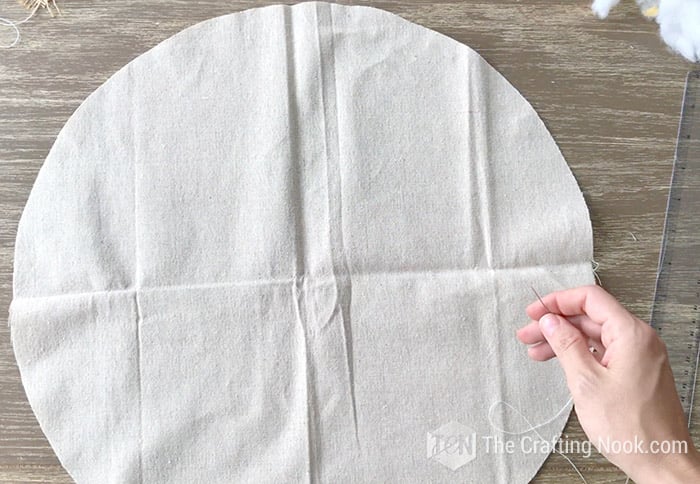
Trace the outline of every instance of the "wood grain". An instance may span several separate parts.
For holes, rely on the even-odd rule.
[[[603,285],[643,318],[650,310],[685,73],[693,66],[667,52],[659,39],[655,24],[642,19],[632,1],[619,6],[605,22],[591,17],[587,1],[565,2],[561,6],[545,0],[530,1],[505,0],[501,1],[397,1],[353,2],[383,8],[470,45],[511,81],[535,107],[551,131],[580,184],[591,211],[599,271]],[[22,27],[23,39],[15,49],[0,51],[0,301],[0,311],[5,319],[12,295],[11,280],[14,239],[18,220],[36,175],[60,128],[82,100],[127,62],[185,27],[215,16],[265,4],[293,2],[241,1],[188,1],[68,0],[58,2],[65,15],[53,19],[43,12]],[[43,436],[24,395],[12,352],[8,325],[0,323],[0,482],[23,483],[36,482],[71,483]],[[588,459],[570,456],[590,483],[624,482],[624,476],[599,455]],[[580,482],[575,472],[561,456],[551,455],[535,481],[543,483]],[[0,2],[0,16],[22,19],[24,12],[13,1]],[[571,440],[585,438],[574,417],[564,432]],[[700,443],[699,425],[694,426],[694,438]],[[2,30],[0,40],[10,39],[10,32]],[[671,351],[681,342],[668,342]]]

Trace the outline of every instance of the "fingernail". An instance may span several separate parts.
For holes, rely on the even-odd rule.
[[[560,323],[559,319],[553,314],[545,314],[539,321],[540,327],[545,336],[551,336],[554,332]]]

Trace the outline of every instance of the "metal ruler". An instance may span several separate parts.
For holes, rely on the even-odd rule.
[[[693,405],[696,398],[696,389],[700,356],[700,71],[691,71],[687,78],[667,209],[651,319],[651,323],[666,342],[677,388],[689,425],[693,420]]]

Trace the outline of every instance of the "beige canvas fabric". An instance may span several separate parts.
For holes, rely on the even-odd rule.
[[[546,421],[567,404],[568,393],[557,363],[533,364],[514,337],[534,288],[541,292],[593,282],[591,226],[582,194],[550,134],[526,100],[473,50],[446,37],[377,9],[309,3],[252,10],[206,21],[172,37],[124,67],[82,104],[61,132],[38,177],[19,225],[11,322],[13,343],[28,398],[46,435],[66,469],[79,483],[384,482],[527,482],[548,455],[519,449],[511,454],[487,451],[485,437],[500,435],[487,420],[488,408],[499,399],[509,403],[534,423]],[[527,430],[523,417],[503,406],[495,407],[493,424],[511,431]],[[538,431],[549,439],[560,435],[569,409]]]

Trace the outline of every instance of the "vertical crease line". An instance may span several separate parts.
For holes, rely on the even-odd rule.
[[[292,291],[294,304],[295,318],[301,332],[302,338],[304,358],[304,365],[305,371],[304,376],[307,393],[307,441],[308,463],[309,482],[318,482],[314,463],[316,456],[314,445],[315,440],[313,435],[314,423],[313,406],[308,403],[313,399],[313,388],[311,384],[312,376],[308,358],[309,350],[309,342],[307,336],[307,326],[305,323],[303,315],[305,308],[304,300],[305,296],[304,284],[303,279],[296,279],[292,285]]]
[[[345,352],[346,377],[348,381],[353,421],[355,442],[360,446],[354,379],[353,346],[351,317],[352,281],[344,240],[342,209],[342,182],[340,170],[338,103],[333,37],[334,31],[332,5],[317,3],[316,7],[318,47],[323,110],[324,142],[326,158],[326,169],[328,180],[327,200],[328,206],[328,234],[330,246],[333,276],[337,296],[334,314],[338,311],[342,322],[342,333]],[[320,25],[328,25],[329,33],[323,39],[319,29]],[[318,19],[323,17],[323,23]]]
[[[481,105],[477,110],[471,106],[475,89],[474,83],[470,81],[470,116],[474,116],[474,112],[484,115],[478,132],[470,133],[471,138],[478,143],[479,151],[484,155],[479,157],[476,167],[479,195],[479,217],[482,221],[482,234],[487,267],[487,272],[491,286],[494,321],[489,325],[495,333],[496,349],[495,349],[497,372],[497,387],[499,394],[499,400],[503,401],[505,394],[505,379],[503,373],[504,367],[502,363],[504,358],[502,341],[501,320],[497,274],[494,265],[494,244],[492,227],[493,209],[492,185],[489,141],[491,137],[490,100],[490,89],[480,90],[481,96]],[[509,482],[510,471],[506,459],[502,457],[503,466],[499,468],[503,482]],[[484,62],[482,60],[476,62],[479,79],[484,75]],[[503,414],[501,419],[507,421],[507,417]]]
[[[139,290],[134,290],[134,300],[136,316],[136,329],[135,333],[136,339],[136,358],[137,372],[138,390],[137,394],[138,398],[139,423],[138,428],[138,456],[139,482],[143,484],[143,424],[142,385],[142,365],[141,358],[142,348],[141,325],[143,319],[139,299]]]
[[[494,338],[496,343],[497,375],[498,401],[507,401],[505,397],[505,381],[502,372],[504,368],[501,362],[505,356],[503,350],[504,347],[502,339],[504,332],[500,330],[501,315],[499,299],[500,295],[495,271],[491,270],[489,274],[491,277],[491,285],[493,294],[494,324],[489,325],[495,330]],[[511,470],[507,463],[506,454],[501,454],[501,465],[498,470],[501,474],[500,482],[511,482]],[[501,424],[502,428],[509,428],[504,426],[504,419],[509,426],[510,423],[504,413],[501,416]]]
[[[468,100],[469,174],[470,179],[471,199],[478,199],[478,214],[472,209],[472,215],[476,215],[477,222],[481,237],[486,265],[485,274],[489,279],[489,285],[492,295],[491,301],[494,321],[488,322],[489,337],[491,341],[495,340],[496,348],[490,354],[497,371],[496,389],[499,393],[497,401],[504,401],[505,385],[502,362],[503,354],[500,326],[499,293],[496,279],[497,275],[494,265],[493,254],[492,212],[489,174],[490,170],[490,153],[488,141],[490,133],[489,104],[489,90],[480,90],[477,85],[483,74],[483,60],[472,60],[469,65]],[[503,456],[497,470],[501,482],[507,482],[510,471]],[[481,94],[479,106],[474,96],[477,92]],[[506,416],[503,412],[499,415],[502,426]],[[481,261],[475,261],[475,266],[479,267]],[[474,118],[480,116],[479,121]]]
[[[483,93],[486,98],[482,101],[488,109],[479,109],[479,112],[485,112],[487,117],[482,126],[480,140],[482,151],[484,155],[480,160],[479,166],[480,217],[484,219],[484,243],[487,265],[487,273],[490,280],[492,294],[493,314],[495,320],[489,325],[495,330],[497,375],[497,386],[499,394],[499,400],[505,400],[506,383],[503,371],[504,347],[501,337],[503,336],[500,306],[500,296],[497,279],[498,274],[494,266],[494,235],[492,229],[493,209],[492,184],[489,143],[491,136],[491,121],[488,117],[491,111],[488,107],[490,103],[490,92],[487,88]],[[502,455],[503,466],[498,470],[501,472],[502,482],[510,482],[511,469],[507,464],[507,459]]]
[[[143,457],[143,399],[142,366],[142,339],[141,328],[143,317],[139,297],[139,289],[141,285],[140,277],[139,244],[138,190],[138,155],[140,148],[140,121],[136,107],[141,105],[137,102],[133,102],[135,96],[129,96],[132,101],[131,109],[132,121],[132,133],[134,137],[132,145],[133,149],[132,157],[133,169],[133,206],[134,228],[134,275],[133,282],[134,288],[135,320],[136,358],[137,381],[138,423],[138,468],[139,482],[143,484],[144,480]],[[130,76],[132,81],[129,85],[133,87],[134,83],[132,75]]]
[[[304,319],[305,276],[306,264],[304,208],[300,168],[298,164],[301,157],[298,136],[299,113],[297,104],[294,41],[295,43],[292,11],[291,7],[285,5],[283,18],[285,34],[285,46],[287,77],[287,93],[289,129],[289,143],[290,157],[289,174],[290,178],[289,185],[291,203],[292,219],[294,223],[294,275],[292,279],[292,289],[296,321],[301,332],[303,343],[304,374],[306,393],[307,415],[307,470],[309,477],[309,483],[318,481],[315,462],[317,458],[315,432],[315,396],[313,386],[313,369],[311,365],[307,325]]]
[[[491,198],[490,193],[491,185],[488,178],[490,163],[489,157],[490,153],[488,141],[490,132],[489,105],[489,90],[480,90],[475,84],[475,73],[480,79],[482,75],[482,61],[473,62],[469,74],[468,92],[469,106],[468,120],[469,128],[470,150],[473,180],[471,186],[478,191],[479,210],[478,217],[484,253],[488,269],[493,269],[493,238],[491,222],[492,215],[491,208]],[[482,93],[481,106],[475,108],[474,92]],[[474,118],[476,114],[485,116],[480,123],[476,123]],[[477,157],[480,152],[484,156]]]

